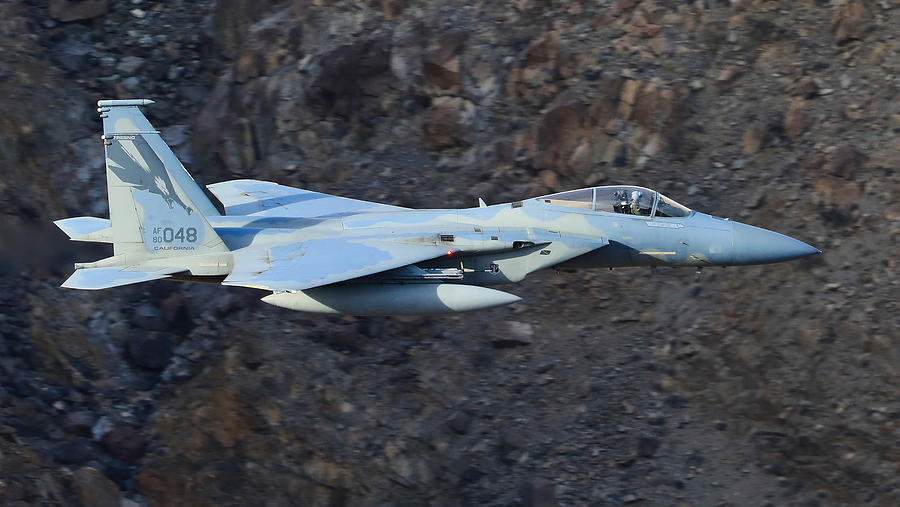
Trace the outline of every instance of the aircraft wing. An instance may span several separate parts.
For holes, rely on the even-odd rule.
[[[443,246],[419,243],[406,243],[378,238],[322,238],[262,249],[234,250],[234,271],[221,283],[225,285],[242,286],[277,291],[302,290],[349,280],[378,273],[446,255],[448,250]]]
[[[341,197],[277,184],[272,182],[246,179],[216,183],[206,186],[222,203],[228,216],[243,215],[287,217],[314,217],[337,216],[345,214],[405,210],[406,208]]]

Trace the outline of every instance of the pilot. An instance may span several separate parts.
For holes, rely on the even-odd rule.
[[[631,192],[630,210],[632,215],[640,215],[640,209],[639,202],[643,195],[643,192],[636,190]]]
[[[627,203],[628,205],[627,192],[624,190],[619,190],[614,192],[613,201],[613,208],[616,213],[627,213]]]

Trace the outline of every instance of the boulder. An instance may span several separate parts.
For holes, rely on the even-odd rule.
[[[116,70],[120,73],[129,76],[133,75],[136,72],[144,65],[146,59],[136,56],[125,56],[120,60],[116,66]]]
[[[766,140],[766,128],[764,124],[759,121],[752,123],[744,133],[742,137],[743,152],[748,155],[751,155],[759,152],[764,145]]]
[[[134,324],[143,329],[154,331],[163,331],[167,329],[167,325],[161,314],[160,309],[149,303],[145,303],[135,308],[133,319]]]
[[[128,338],[127,345],[127,353],[130,360],[138,366],[158,371],[165,369],[171,359],[173,352],[173,347],[170,335],[163,333],[144,333],[138,332]]]
[[[472,416],[463,410],[455,410],[448,418],[446,422],[448,428],[452,430],[452,431],[461,435],[468,433],[470,427],[472,422]]]
[[[70,72],[76,72],[86,67],[90,60],[90,53],[92,49],[90,45],[75,39],[67,38],[55,45],[50,52],[51,58],[63,69]]]
[[[89,438],[79,437],[72,440],[62,442],[54,446],[51,450],[51,454],[54,460],[59,463],[68,464],[82,464],[97,458],[98,456],[98,450]]]
[[[644,435],[638,438],[637,452],[639,456],[649,458],[655,456],[661,444],[659,438],[649,435]]]
[[[862,191],[857,183],[838,177],[830,175],[824,175],[816,180],[813,185],[814,190],[822,195],[826,204],[836,206],[842,209],[847,209],[859,201],[862,195]]]
[[[853,180],[855,175],[867,158],[865,154],[850,144],[843,144],[834,152],[831,158],[824,166],[824,171],[829,174],[843,178],[847,180]]]
[[[75,472],[72,476],[72,481],[71,485],[73,493],[81,505],[96,507],[120,507],[120,493],[118,487],[113,482],[97,469],[90,467],[83,467]]]
[[[523,482],[520,488],[520,495],[522,502],[525,507],[552,507],[558,505],[556,494],[556,488],[554,483],[544,478],[536,477]]]
[[[472,102],[460,97],[437,97],[432,103],[424,118],[423,127],[425,139],[435,150],[467,145],[471,142],[470,135],[470,125],[475,115],[475,106]]]
[[[48,10],[50,17],[62,22],[66,22],[94,18],[106,14],[109,8],[110,0],[50,0]]]
[[[798,140],[806,130],[809,120],[806,110],[806,102],[802,97],[797,97],[791,101],[784,118],[784,130],[789,140],[794,141]]]
[[[79,435],[87,437],[91,435],[91,431],[96,419],[93,413],[89,411],[80,411],[68,413],[63,417],[62,427],[67,433]]]
[[[868,30],[870,18],[869,12],[862,0],[850,0],[838,6],[832,17],[832,22],[835,33],[835,41],[838,45],[842,45],[854,40],[858,40],[863,38]]]
[[[441,92],[450,93],[457,93],[461,86],[461,71],[459,54],[467,37],[467,32],[459,30],[454,30],[441,35],[437,41],[436,48],[429,52],[425,59],[423,66],[426,82],[430,86],[435,88]]]
[[[387,34],[378,37],[362,39],[321,54],[318,59],[319,72],[307,89],[307,97],[311,104],[322,107],[324,112],[330,112],[335,109],[341,114],[350,114],[352,104],[338,104],[345,102],[352,102],[362,94],[363,89],[372,79],[381,74],[389,72],[391,52],[390,38]]]
[[[126,462],[132,463],[138,460],[144,455],[146,446],[146,440],[139,430],[131,426],[124,425],[120,425],[115,427],[108,433],[103,438],[102,442],[107,451],[113,456]]]
[[[567,162],[581,142],[584,135],[584,112],[586,108],[583,103],[573,100],[565,100],[545,113],[537,127],[536,136],[537,166],[563,173],[569,169]]]

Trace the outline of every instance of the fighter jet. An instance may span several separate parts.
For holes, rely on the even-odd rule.
[[[72,240],[113,244],[113,256],[95,262],[75,263],[76,272],[61,285],[66,288],[96,290],[160,279],[211,282],[268,291],[261,301],[277,306],[307,312],[373,315],[450,313],[488,308],[520,301],[518,296],[487,287],[518,282],[534,271],[550,268],[559,270],[639,266],[725,266],[776,263],[821,253],[818,249],[785,235],[692,210],[651,189],[635,186],[604,186],[580,189],[487,206],[480,198],[478,207],[463,209],[411,209],[347,198],[245,178],[207,186],[225,210],[223,216],[200,188],[139,109],[151,99],[100,100],[110,218],[76,217],[55,222]]]

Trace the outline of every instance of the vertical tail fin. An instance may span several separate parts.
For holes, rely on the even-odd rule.
[[[216,209],[138,107],[151,104],[147,99],[128,100],[102,100],[97,103],[103,123],[110,218],[115,256],[125,255],[130,263],[144,259],[176,257],[229,251],[206,219],[204,215],[219,215]]]

